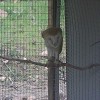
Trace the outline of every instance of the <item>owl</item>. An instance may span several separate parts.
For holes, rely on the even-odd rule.
[[[48,59],[51,59],[52,57],[55,58],[55,62],[59,61],[59,54],[61,53],[63,44],[63,39],[62,32],[61,28],[54,27],[50,27],[52,28],[49,28],[41,32],[42,37],[44,40],[45,44],[47,48],[48,54]]]

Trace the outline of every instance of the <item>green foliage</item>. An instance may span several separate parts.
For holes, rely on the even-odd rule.
[[[8,16],[0,19],[0,40],[1,44],[5,44],[10,48],[15,48],[17,47],[22,48],[22,46],[25,46],[24,50],[24,54],[30,55],[35,54],[36,54],[34,50],[34,52],[31,50],[37,49],[38,47],[38,45],[33,45],[32,42],[35,38],[36,42],[41,43],[42,39],[39,33],[40,33],[43,28],[46,27],[47,27],[48,21],[48,12],[47,1],[41,1],[33,0],[35,1],[26,0],[22,0],[15,3],[11,0],[9,1],[0,2],[0,9],[1,9],[7,12]],[[31,51],[27,51],[28,50],[29,50]],[[44,13],[45,11],[45,15]],[[27,48],[26,46],[27,44]]]

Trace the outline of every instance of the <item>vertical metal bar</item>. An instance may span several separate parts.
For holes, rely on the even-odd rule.
[[[54,85],[55,99],[53,100],[59,100],[59,68],[53,69],[54,71],[54,78],[53,76],[54,80],[54,84],[52,85]],[[56,24],[58,20],[57,19],[57,0],[53,0],[53,26],[56,27]]]
[[[55,78],[54,79],[55,74],[55,70],[49,67],[48,70],[48,100],[56,100],[54,99],[55,97],[54,86],[53,86]],[[53,27],[53,0],[48,0],[48,27]],[[52,67],[52,66],[51,65],[51,67]]]
[[[59,65],[57,69],[57,66],[55,69],[52,65],[51,68],[48,68],[48,100],[59,100]],[[59,27],[60,25],[60,0],[48,0],[48,27]]]
[[[53,68],[48,68],[48,100],[58,100],[56,99],[55,98],[55,69]]]
[[[48,0],[48,27],[52,27],[53,25],[53,0]]]
[[[54,15],[53,18],[53,26],[58,27],[60,27],[60,6],[61,0],[54,0],[53,14]],[[54,84],[55,88],[55,100],[59,100],[59,65],[58,68],[54,69],[55,70],[55,74],[54,79],[55,77],[55,84],[54,82],[55,86]]]
[[[67,58],[68,60],[67,53],[68,40],[67,27],[67,21],[68,19],[67,12],[68,14],[67,9],[68,6],[66,5],[68,5],[67,0],[64,0],[65,13],[65,35],[66,47],[66,64],[67,62]],[[66,68],[66,83],[67,81],[68,74],[67,71],[68,73],[68,68]],[[66,86],[66,92],[67,94],[65,95],[68,95],[67,84]]]

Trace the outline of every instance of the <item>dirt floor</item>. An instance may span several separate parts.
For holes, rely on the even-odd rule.
[[[27,98],[27,100],[47,100],[47,85],[46,84],[42,85],[42,86],[35,82],[27,83],[29,82],[15,82],[13,85],[9,86],[7,86],[0,84],[0,100],[25,100],[22,98]],[[8,98],[10,99],[5,99]]]
[[[47,89],[48,91],[47,84],[47,80],[41,85],[38,84],[40,83],[33,82],[29,83],[31,82],[16,82],[12,85],[11,86],[7,86],[3,85],[0,83],[0,100],[48,100],[48,93]],[[60,85],[60,100],[67,100],[66,97],[66,92],[62,90],[64,90],[66,85],[63,84],[63,88],[62,89]]]
[[[6,64],[4,64],[1,60],[0,65],[0,75],[1,73],[0,78],[0,100],[48,100],[48,84],[47,73],[47,69],[42,68],[37,66],[38,67],[36,67],[32,65],[28,66],[28,63],[27,66],[27,70],[26,68],[23,73],[23,70],[24,69],[22,69],[25,64],[21,63],[20,65],[20,63],[10,62]],[[63,78],[64,77],[61,77],[59,82],[59,86],[60,100],[67,100],[66,95],[67,94],[66,91],[66,83]],[[13,84],[11,81],[7,81],[10,79],[10,76],[12,80],[13,80],[15,76],[15,81],[13,81]],[[5,81],[4,77],[6,74],[7,79]],[[16,74],[11,72],[14,71],[18,73]],[[33,72],[32,73],[32,74],[29,73]],[[25,80],[22,79],[24,78]],[[13,65],[14,63],[14,67]],[[19,75],[21,76],[18,76]],[[24,76],[26,77],[23,77]]]

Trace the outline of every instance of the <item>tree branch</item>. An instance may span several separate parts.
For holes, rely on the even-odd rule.
[[[91,69],[95,67],[100,67],[100,64],[92,64],[88,66],[82,67],[75,66],[71,64],[67,63],[60,62],[60,66],[59,64],[60,68],[61,66],[65,66],[71,68],[78,70],[86,70]],[[4,59],[14,61],[18,61],[24,63],[29,63],[41,66],[47,67],[49,65],[47,64],[36,62],[29,60],[25,60],[16,58],[12,58],[8,57],[0,56],[1,59]],[[54,68],[56,68],[55,66]]]
[[[30,60],[26,60],[15,58],[8,57],[0,56],[0,58],[12,61],[18,61],[24,63],[29,63],[42,66],[46,66],[46,64],[41,63],[32,61]]]
[[[100,64],[92,64],[88,66],[82,67],[75,66],[71,64],[67,63],[63,63],[60,65],[68,67],[79,70],[86,70],[91,69],[95,67],[100,67]]]

